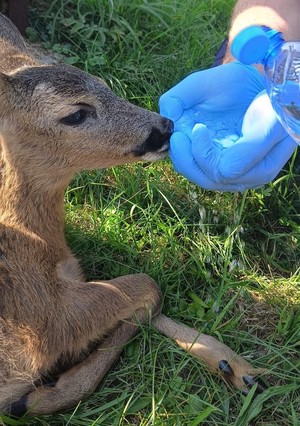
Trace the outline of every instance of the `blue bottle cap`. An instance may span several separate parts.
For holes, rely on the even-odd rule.
[[[241,31],[234,39],[231,46],[231,52],[234,57],[241,62],[245,64],[252,64],[260,62],[264,57],[268,51],[270,43],[269,38],[266,33],[261,27],[257,26],[251,26]]]

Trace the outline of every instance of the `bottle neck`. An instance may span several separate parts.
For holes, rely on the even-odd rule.
[[[262,26],[262,28],[266,34],[269,39],[270,43],[269,48],[263,59],[260,61],[265,65],[269,58],[275,56],[282,45],[285,41],[282,33],[278,31],[266,26]]]

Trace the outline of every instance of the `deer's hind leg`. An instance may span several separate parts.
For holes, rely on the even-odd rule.
[[[81,309],[91,312],[91,326],[86,334],[93,334],[95,338],[106,335],[99,347],[95,350],[82,362],[60,375],[54,386],[40,386],[14,403],[11,407],[11,415],[19,416],[27,412],[31,415],[49,414],[65,410],[74,406],[80,401],[86,399],[96,388],[110,368],[120,355],[125,345],[133,336],[136,332],[139,324],[145,322],[149,313],[149,309],[153,313],[157,312],[160,302],[160,293],[154,281],[146,275],[140,274],[121,277],[110,281],[99,283],[85,283],[82,288],[86,293],[84,286],[91,286],[91,298],[80,303]],[[99,314],[99,322],[94,319],[97,307]],[[71,291],[74,296],[80,297],[82,294]],[[105,317],[103,317],[102,309],[105,303]]]

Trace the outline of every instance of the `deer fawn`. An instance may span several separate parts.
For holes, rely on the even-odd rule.
[[[0,412],[18,416],[27,412],[32,415],[52,413],[70,408],[93,392],[103,377],[121,353],[124,346],[151,313],[153,326],[160,332],[173,339],[183,348],[207,364],[211,370],[221,373],[224,378],[245,392],[257,382],[256,371],[242,358],[214,338],[199,333],[160,314],[160,292],[155,282],[145,274],[123,276],[107,281],[86,282],[77,261],[67,246],[64,235],[64,191],[74,173],[81,170],[109,167],[130,162],[162,159],[167,153],[173,123],[156,113],[139,108],[116,96],[101,80],[71,66],[63,65],[46,65],[37,61],[29,52],[22,37],[7,18],[0,16],[0,232]],[[67,361],[72,365],[60,372],[55,382],[47,383],[45,377]],[[89,351],[92,342],[100,342],[97,347]],[[258,383],[258,389],[262,391],[263,385]]]

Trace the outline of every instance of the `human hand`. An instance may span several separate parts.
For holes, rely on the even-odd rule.
[[[207,189],[225,191],[243,191],[250,188],[256,188],[273,180],[293,153],[298,144],[287,134],[277,119],[268,96],[263,90],[253,101],[247,110],[243,119],[239,138],[227,148],[224,144],[214,141],[208,128],[201,124],[196,124],[192,130],[190,138],[185,134],[181,132],[174,133],[171,140],[170,156],[176,171],[182,174],[191,181]]]
[[[217,135],[219,139],[223,140],[223,134],[236,134],[240,132],[241,124],[244,115],[249,105],[256,95],[264,89],[264,82],[262,76],[254,67],[237,62],[227,64],[194,73],[185,78],[178,84],[162,95],[159,101],[160,113],[174,121],[175,127],[175,131],[182,131],[191,137],[192,129],[196,123],[201,123],[206,124],[211,131],[224,131],[221,135]]]

